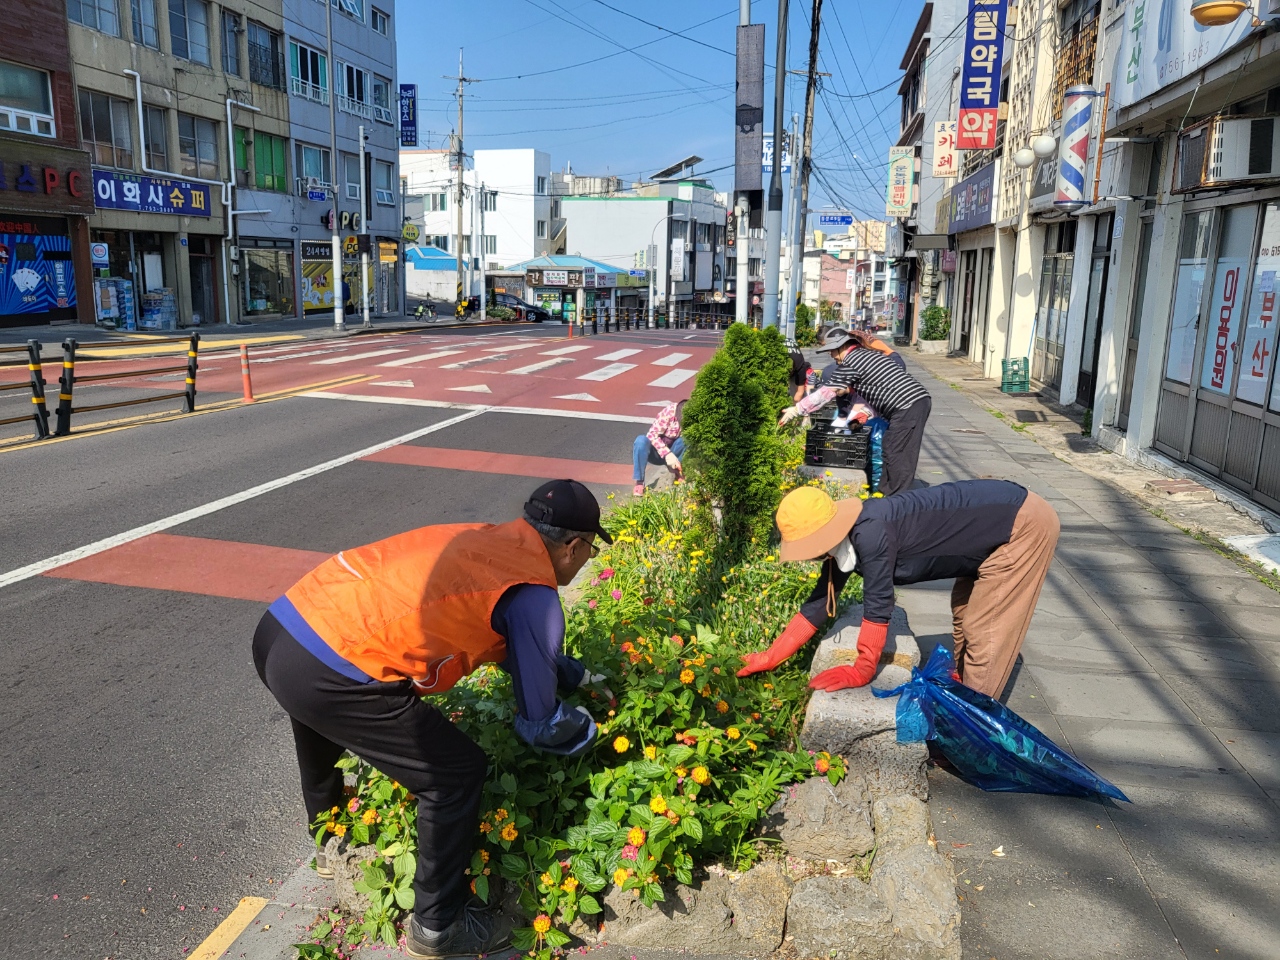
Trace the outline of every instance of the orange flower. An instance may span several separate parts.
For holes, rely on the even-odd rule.
[[[830,767],[829,761],[822,757],[818,757],[815,762],[815,769],[819,774],[823,774],[827,773]]]
[[[479,828],[482,833],[488,833],[493,829],[493,825],[487,821],[481,821]]]
[[[539,914],[533,922],[533,927],[536,933],[541,937],[547,933],[551,927],[551,919],[545,914]]]
[[[685,668],[680,672],[679,677],[681,684],[691,684],[695,678],[693,671],[691,669]]]
[[[500,834],[502,839],[509,842],[515,840],[518,836],[518,831],[514,824],[515,823],[509,823],[503,827]]]
[[[646,837],[646,833],[641,827],[632,827],[627,834],[628,843],[634,846],[638,847],[644,844]]]
[[[734,740],[738,739],[741,735],[739,728],[731,726],[726,731],[726,735],[729,739]]]
[[[578,880],[571,876],[564,880],[562,888],[567,894],[572,892],[578,887]]]
[[[488,863],[490,859],[490,853],[486,850],[481,850],[479,851],[482,863]]]
[[[723,700],[719,700],[715,705],[716,711],[721,714],[726,714],[729,710],[729,706],[727,702]]]

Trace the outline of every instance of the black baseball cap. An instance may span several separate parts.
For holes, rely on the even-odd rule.
[[[588,488],[580,482],[570,479],[551,480],[535,489],[524,506],[525,515],[530,519],[569,530],[596,533],[607,544],[613,545],[613,539],[600,523],[600,509],[597,500]]]

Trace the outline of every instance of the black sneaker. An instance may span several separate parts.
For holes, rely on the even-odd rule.
[[[425,927],[413,916],[406,926],[406,951],[409,956],[426,960],[447,960],[451,958],[474,957],[491,952],[508,944],[511,933],[511,924],[504,918],[469,903],[450,926],[439,933]]]

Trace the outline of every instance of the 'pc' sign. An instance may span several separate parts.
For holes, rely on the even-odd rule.
[[[1006,17],[1005,0],[970,0],[962,68],[959,115],[956,146],[960,149],[994,149],[996,145],[996,132]]]

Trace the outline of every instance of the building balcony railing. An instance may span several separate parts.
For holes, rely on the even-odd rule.
[[[290,83],[290,91],[292,95],[304,98],[323,105],[329,105],[329,91],[317,84],[308,82],[294,76]]]
[[[337,103],[338,109],[344,112],[367,118],[372,118],[372,106],[368,103],[360,101],[350,97],[343,96],[339,96]]]
[[[1081,26],[1075,35],[1062,41],[1056,58],[1052,100],[1055,120],[1061,120],[1064,94],[1069,87],[1079,84],[1091,84],[1093,80],[1099,22],[1096,17],[1087,24]]]
[[[283,54],[250,42],[248,49],[248,56],[250,79],[253,83],[276,89],[284,89],[284,80],[285,76]]]

